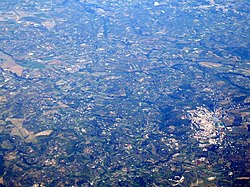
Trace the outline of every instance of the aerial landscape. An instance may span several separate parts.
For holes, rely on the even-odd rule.
[[[172,187],[246,187],[250,186],[250,15],[250,2],[246,0],[158,0],[0,0],[0,186],[11,187],[93,187]]]

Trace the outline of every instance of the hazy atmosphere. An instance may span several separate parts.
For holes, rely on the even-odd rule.
[[[124,187],[250,187],[250,137],[250,47],[250,2],[245,0],[60,0],[0,0],[0,187]]]

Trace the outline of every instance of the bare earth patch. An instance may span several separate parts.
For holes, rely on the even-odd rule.
[[[199,62],[200,65],[206,67],[211,68],[215,68],[223,66],[222,65],[222,64],[211,62]]]
[[[23,71],[23,67],[17,64],[12,58],[13,57],[7,56],[9,55],[2,53],[4,52],[0,52],[0,59],[1,59],[0,63],[0,67],[4,69],[5,70],[9,71],[16,74],[16,75],[21,76]]]

